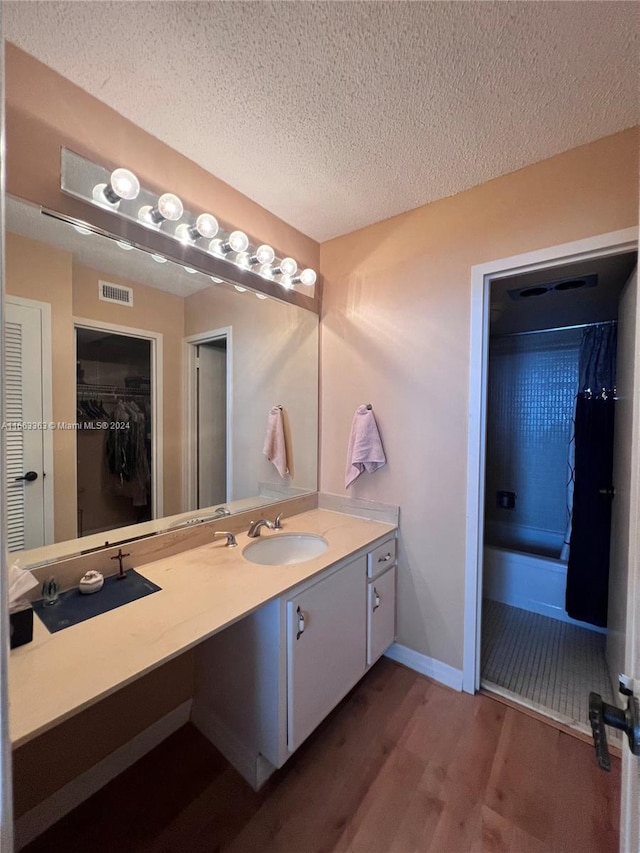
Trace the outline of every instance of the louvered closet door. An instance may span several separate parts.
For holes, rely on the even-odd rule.
[[[10,302],[8,297],[5,308],[5,426],[4,433],[6,454],[8,550],[15,551],[37,547],[45,544],[43,454],[43,429],[17,429],[11,425],[38,424],[43,422],[41,310]],[[29,471],[37,473],[37,480],[17,480]]]

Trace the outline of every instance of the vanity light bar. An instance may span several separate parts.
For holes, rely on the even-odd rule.
[[[313,269],[305,269],[299,272],[296,260],[290,257],[277,258],[272,247],[266,244],[253,247],[246,233],[236,228],[222,229],[216,217],[205,211],[196,216],[186,210],[179,196],[171,192],[157,194],[143,188],[134,173],[124,167],[110,171],[70,151],[62,149],[62,189],[95,205],[157,231],[188,246],[235,264],[239,268],[251,270],[267,280],[277,282],[286,290],[293,290],[297,284],[312,288],[318,277]],[[64,172],[68,162],[76,173],[71,181]]]

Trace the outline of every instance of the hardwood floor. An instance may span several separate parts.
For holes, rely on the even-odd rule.
[[[187,725],[26,848],[29,853],[114,853],[327,853],[613,853],[618,850],[620,762],[613,757],[610,775],[597,769],[593,747],[485,696],[456,693],[384,658],[262,790],[255,794],[219,754],[192,726]]]

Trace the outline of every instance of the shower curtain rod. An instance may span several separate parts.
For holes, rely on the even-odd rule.
[[[591,326],[616,324],[618,320],[609,320],[590,323],[587,323],[557,327],[546,329],[534,330],[510,333],[496,334],[490,334],[490,338],[500,338],[518,336],[522,336],[553,332],[565,331],[586,328]]]

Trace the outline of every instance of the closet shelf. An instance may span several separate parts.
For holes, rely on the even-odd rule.
[[[122,397],[139,395],[150,396],[151,391],[149,387],[133,387],[119,386],[100,384],[77,384],[77,391],[78,395],[93,396],[103,396],[110,395]]]

